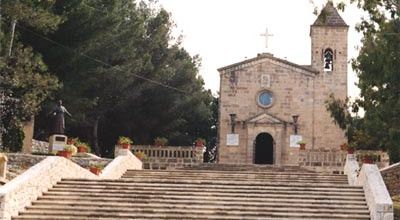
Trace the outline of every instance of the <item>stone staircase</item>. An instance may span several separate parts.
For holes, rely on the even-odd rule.
[[[345,175],[333,175],[307,172],[294,168],[264,167],[264,169],[240,168],[235,169],[235,166],[213,166],[196,167],[192,170],[155,171],[145,170],[128,170],[120,180],[64,179],[58,183],[18,216],[13,220],[32,219],[85,219],[89,220],[100,219],[108,220],[115,219],[270,219],[370,219],[369,213],[362,188],[349,186]]]

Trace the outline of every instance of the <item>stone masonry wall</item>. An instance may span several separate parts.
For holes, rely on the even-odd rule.
[[[143,169],[172,169],[188,167],[197,165],[203,163],[203,148],[193,148],[190,146],[185,146],[181,147],[177,146],[166,146],[162,147],[152,146],[146,146],[136,145],[132,147],[132,151],[135,152],[141,151],[145,153],[147,157],[143,162]]]
[[[336,98],[344,99],[347,95],[347,27],[311,26],[310,34],[312,45],[311,51],[312,57],[311,67],[315,70],[310,70],[303,66],[296,65],[274,57],[270,54],[260,54],[255,58],[220,69],[220,77],[219,140],[219,163],[254,163],[254,142],[257,135],[263,132],[270,133],[274,140],[274,164],[289,164],[296,160],[295,155],[297,149],[289,148],[289,136],[293,134],[291,124],[293,114],[299,115],[299,133],[308,144],[310,149],[325,148],[335,149],[346,141],[344,133],[333,121],[324,103],[332,92]],[[236,114],[235,134],[239,134],[239,146],[227,146],[226,135],[231,131],[230,114]],[[273,96],[273,105],[267,108],[260,107],[257,103],[258,94],[265,90],[271,92]],[[247,123],[250,118],[265,113],[280,119],[281,123],[271,123],[265,122]],[[333,70],[328,72],[324,71],[323,51],[328,48],[333,51]],[[268,82],[263,84],[266,77]]]
[[[292,127],[288,124],[282,123],[278,124],[261,122],[247,123],[249,119],[258,115],[265,113],[286,122],[292,122],[292,114],[300,114],[299,125],[299,132],[309,144],[312,139],[312,135],[313,103],[314,75],[306,70],[275,60],[272,55],[261,54],[258,60],[229,69],[224,70],[220,72],[221,84],[220,88],[219,129],[219,163],[253,163],[254,151],[254,140],[259,133],[266,132],[272,135],[275,143],[275,160],[276,164],[287,164],[292,162],[291,155],[293,149],[289,149],[289,136],[294,133]],[[235,129],[235,133],[239,134],[239,146],[227,146],[226,135],[231,131],[230,116],[228,116],[233,113],[237,115]],[[271,107],[265,108],[258,106],[257,99],[259,93],[265,90],[272,92],[273,96],[273,103]],[[269,75],[270,81],[269,85],[262,85],[262,75]],[[236,78],[236,83],[231,83],[231,77],[233,73]]]
[[[11,180],[17,176],[21,174],[38,163],[45,159],[48,156],[40,155],[36,155],[17,153],[9,153],[5,155],[8,157],[7,170],[7,180]],[[112,161],[112,159],[102,158],[85,157],[81,156],[77,157],[73,156],[71,160],[85,169],[89,169],[89,167],[92,163],[97,164],[105,166]]]
[[[400,195],[400,162],[380,170],[381,173],[387,188],[391,196],[393,196]]]
[[[311,26],[310,37],[311,35],[312,49],[312,67],[320,72],[315,79],[314,90],[314,108],[313,131],[314,133],[312,142],[316,148],[334,148],[346,142],[344,131],[339,128],[333,121],[329,113],[326,109],[325,102],[329,97],[329,95],[333,93],[335,97],[344,100],[347,95],[347,75],[348,61],[347,55],[348,45],[347,41],[348,35],[348,27],[315,26]],[[327,49],[331,49],[333,52],[333,71],[324,71],[324,67],[323,52]]]

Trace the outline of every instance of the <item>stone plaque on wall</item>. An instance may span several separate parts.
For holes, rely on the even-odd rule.
[[[299,147],[299,143],[298,145],[297,143],[302,140],[302,136],[300,135],[290,135],[290,147]]]
[[[227,134],[227,145],[230,146],[239,146],[239,134]]]
[[[270,76],[269,74],[262,74],[261,77],[261,87],[265,88],[269,88],[271,87],[271,83]]]

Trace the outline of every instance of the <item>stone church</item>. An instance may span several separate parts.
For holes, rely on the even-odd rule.
[[[219,163],[264,164],[274,164],[281,165],[297,163],[298,147],[298,140],[307,142],[306,149],[330,148],[339,149],[339,145],[347,142],[344,133],[333,121],[326,109],[325,102],[332,93],[338,98],[344,99],[347,95],[347,44],[348,27],[331,2],[326,5],[310,28],[311,46],[311,65],[302,65],[296,64],[268,53],[259,54],[255,57],[218,69],[220,74],[219,123],[218,137],[219,141]]]

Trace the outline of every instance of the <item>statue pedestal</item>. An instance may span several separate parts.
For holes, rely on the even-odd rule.
[[[67,136],[58,134],[54,134],[49,137],[49,149],[48,147],[49,153],[56,153],[58,151],[62,151],[67,143]]]
[[[0,179],[3,180],[6,178],[7,168],[7,163],[8,159],[6,155],[2,153],[0,153]]]
[[[28,154],[32,153],[32,141],[34,130],[34,117],[32,117],[32,119],[23,123],[23,131],[25,136],[23,142],[22,153]]]

